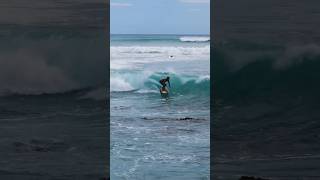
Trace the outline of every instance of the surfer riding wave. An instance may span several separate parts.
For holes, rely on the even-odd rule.
[[[170,77],[169,76],[164,79],[159,80],[159,82],[162,86],[161,91],[163,91],[167,92],[168,91],[166,87],[168,82],[169,86],[170,87],[171,87],[170,82]]]

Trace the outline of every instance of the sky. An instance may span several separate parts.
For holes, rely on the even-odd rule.
[[[210,30],[210,0],[110,0],[110,26],[111,34],[209,34]]]

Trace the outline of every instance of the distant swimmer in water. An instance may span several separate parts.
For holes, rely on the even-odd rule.
[[[162,79],[159,81],[162,86],[161,90],[163,91],[167,91],[166,86],[167,84],[166,83],[170,84],[169,85],[169,87],[171,87],[170,82],[170,77],[166,77],[165,79]]]

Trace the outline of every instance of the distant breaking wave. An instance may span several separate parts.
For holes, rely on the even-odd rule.
[[[23,92],[17,92],[7,91],[6,93],[0,94],[0,96],[5,97],[36,97],[34,98],[40,97],[38,98],[45,97],[52,97],[56,98],[60,97],[66,97],[76,99],[82,100],[81,99],[101,100],[105,100],[107,97],[107,91],[105,87],[102,87],[98,86],[96,87],[88,87],[76,89],[72,89],[67,91],[52,93],[45,93],[47,92],[39,93],[30,93],[30,94]]]
[[[210,55],[210,46],[206,46],[192,47],[187,47],[179,46],[175,47],[163,46],[110,46],[111,65],[111,69],[121,69],[125,67],[134,67],[142,63],[145,64],[167,61],[178,61],[201,60],[206,60]]]
[[[204,57],[208,57],[210,54],[210,46],[208,45],[206,46],[185,47],[181,46],[172,47],[166,46],[111,46],[110,50],[111,54],[111,60],[113,61],[117,59],[133,59],[131,58],[139,59],[139,61],[152,58],[154,60],[152,61],[168,59],[170,57],[186,60],[189,59],[198,59]]]
[[[28,95],[57,94],[72,91],[76,89],[81,89],[87,87],[105,86],[106,82],[107,64],[106,60],[107,54],[104,45],[104,39],[95,33],[87,32],[85,37],[78,35],[74,32],[75,35],[70,37],[69,34],[58,31],[55,34],[50,31],[46,32],[41,31],[41,36],[34,37],[28,34],[23,34],[15,36],[3,37],[0,43],[3,53],[0,54],[0,96],[6,96],[11,94]]]
[[[206,36],[185,36],[178,38],[181,40],[179,41],[186,42],[208,42],[210,41],[210,37]]]
[[[131,57],[131,55],[152,54],[158,54],[185,55],[204,55],[202,54],[209,55],[210,53],[210,47],[209,45],[207,46],[192,47],[172,46],[173,47],[165,46],[111,46],[111,55],[116,57],[118,56],[122,56],[130,54]]]

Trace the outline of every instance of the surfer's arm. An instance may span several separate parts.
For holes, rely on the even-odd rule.
[[[171,87],[170,82],[171,81],[168,81],[169,87]]]

